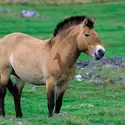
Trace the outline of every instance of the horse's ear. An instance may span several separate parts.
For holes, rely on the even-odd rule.
[[[94,26],[96,22],[96,18],[93,18],[92,20],[93,24]]]
[[[84,28],[87,24],[88,22],[88,20],[89,19],[85,18],[82,24]]]

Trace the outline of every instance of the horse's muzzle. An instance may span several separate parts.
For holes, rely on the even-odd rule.
[[[99,49],[98,51],[94,53],[94,56],[95,60],[99,60],[104,57],[105,53],[106,52],[102,49]]]

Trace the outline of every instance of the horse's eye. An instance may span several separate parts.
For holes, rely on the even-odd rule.
[[[89,37],[90,35],[89,34],[85,34],[85,37]]]

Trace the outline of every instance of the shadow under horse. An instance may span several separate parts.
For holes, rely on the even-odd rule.
[[[70,17],[59,23],[54,31],[54,35],[52,38],[45,40],[41,40],[25,34],[19,33],[13,33],[8,35],[4,37],[0,40],[0,76],[1,74],[0,81],[0,115],[5,116],[4,104],[4,100],[6,93],[7,88],[13,96],[15,105],[16,117],[22,117],[22,114],[20,101],[23,88],[26,82],[37,85],[46,85],[47,96],[48,104],[48,115],[52,117],[54,108],[55,107],[54,113],[57,115],[60,113],[60,109],[62,105],[62,100],[64,93],[68,87],[73,76],[75,72],[75,63],[78,58],[82,52],[92,57],[96,60],[100,59],[105,55],[105,50],[94,29],[95,19],[91,19],[84,15],[82,16],[76,16]],[[10,74],[14,74],[16,78],[16,85],[10,79]],[[55,96],[56,100],[54,101]]]

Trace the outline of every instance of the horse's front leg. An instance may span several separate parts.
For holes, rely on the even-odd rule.
[[[60,108],[61,110],[63,96],[65,91],[58,93],[56,93],[56,104],[55,111],[55,115],[58,115],[60,112]]]
[[[60,114],[60,110],[62,105],[63,96],[65,92],[68,87],[69,84],[67,83],[63,83],[62,85],[56,86],[56,104],[55,111],[55,115],[59,115]]]
[[[48,80],[47,78],[46,85],[47,94],[48,106],[48,116],[51,117],[53,116],[53,111],[55,103],[54,100],[55,86],[55,80],[53,78],[49,78]]]

